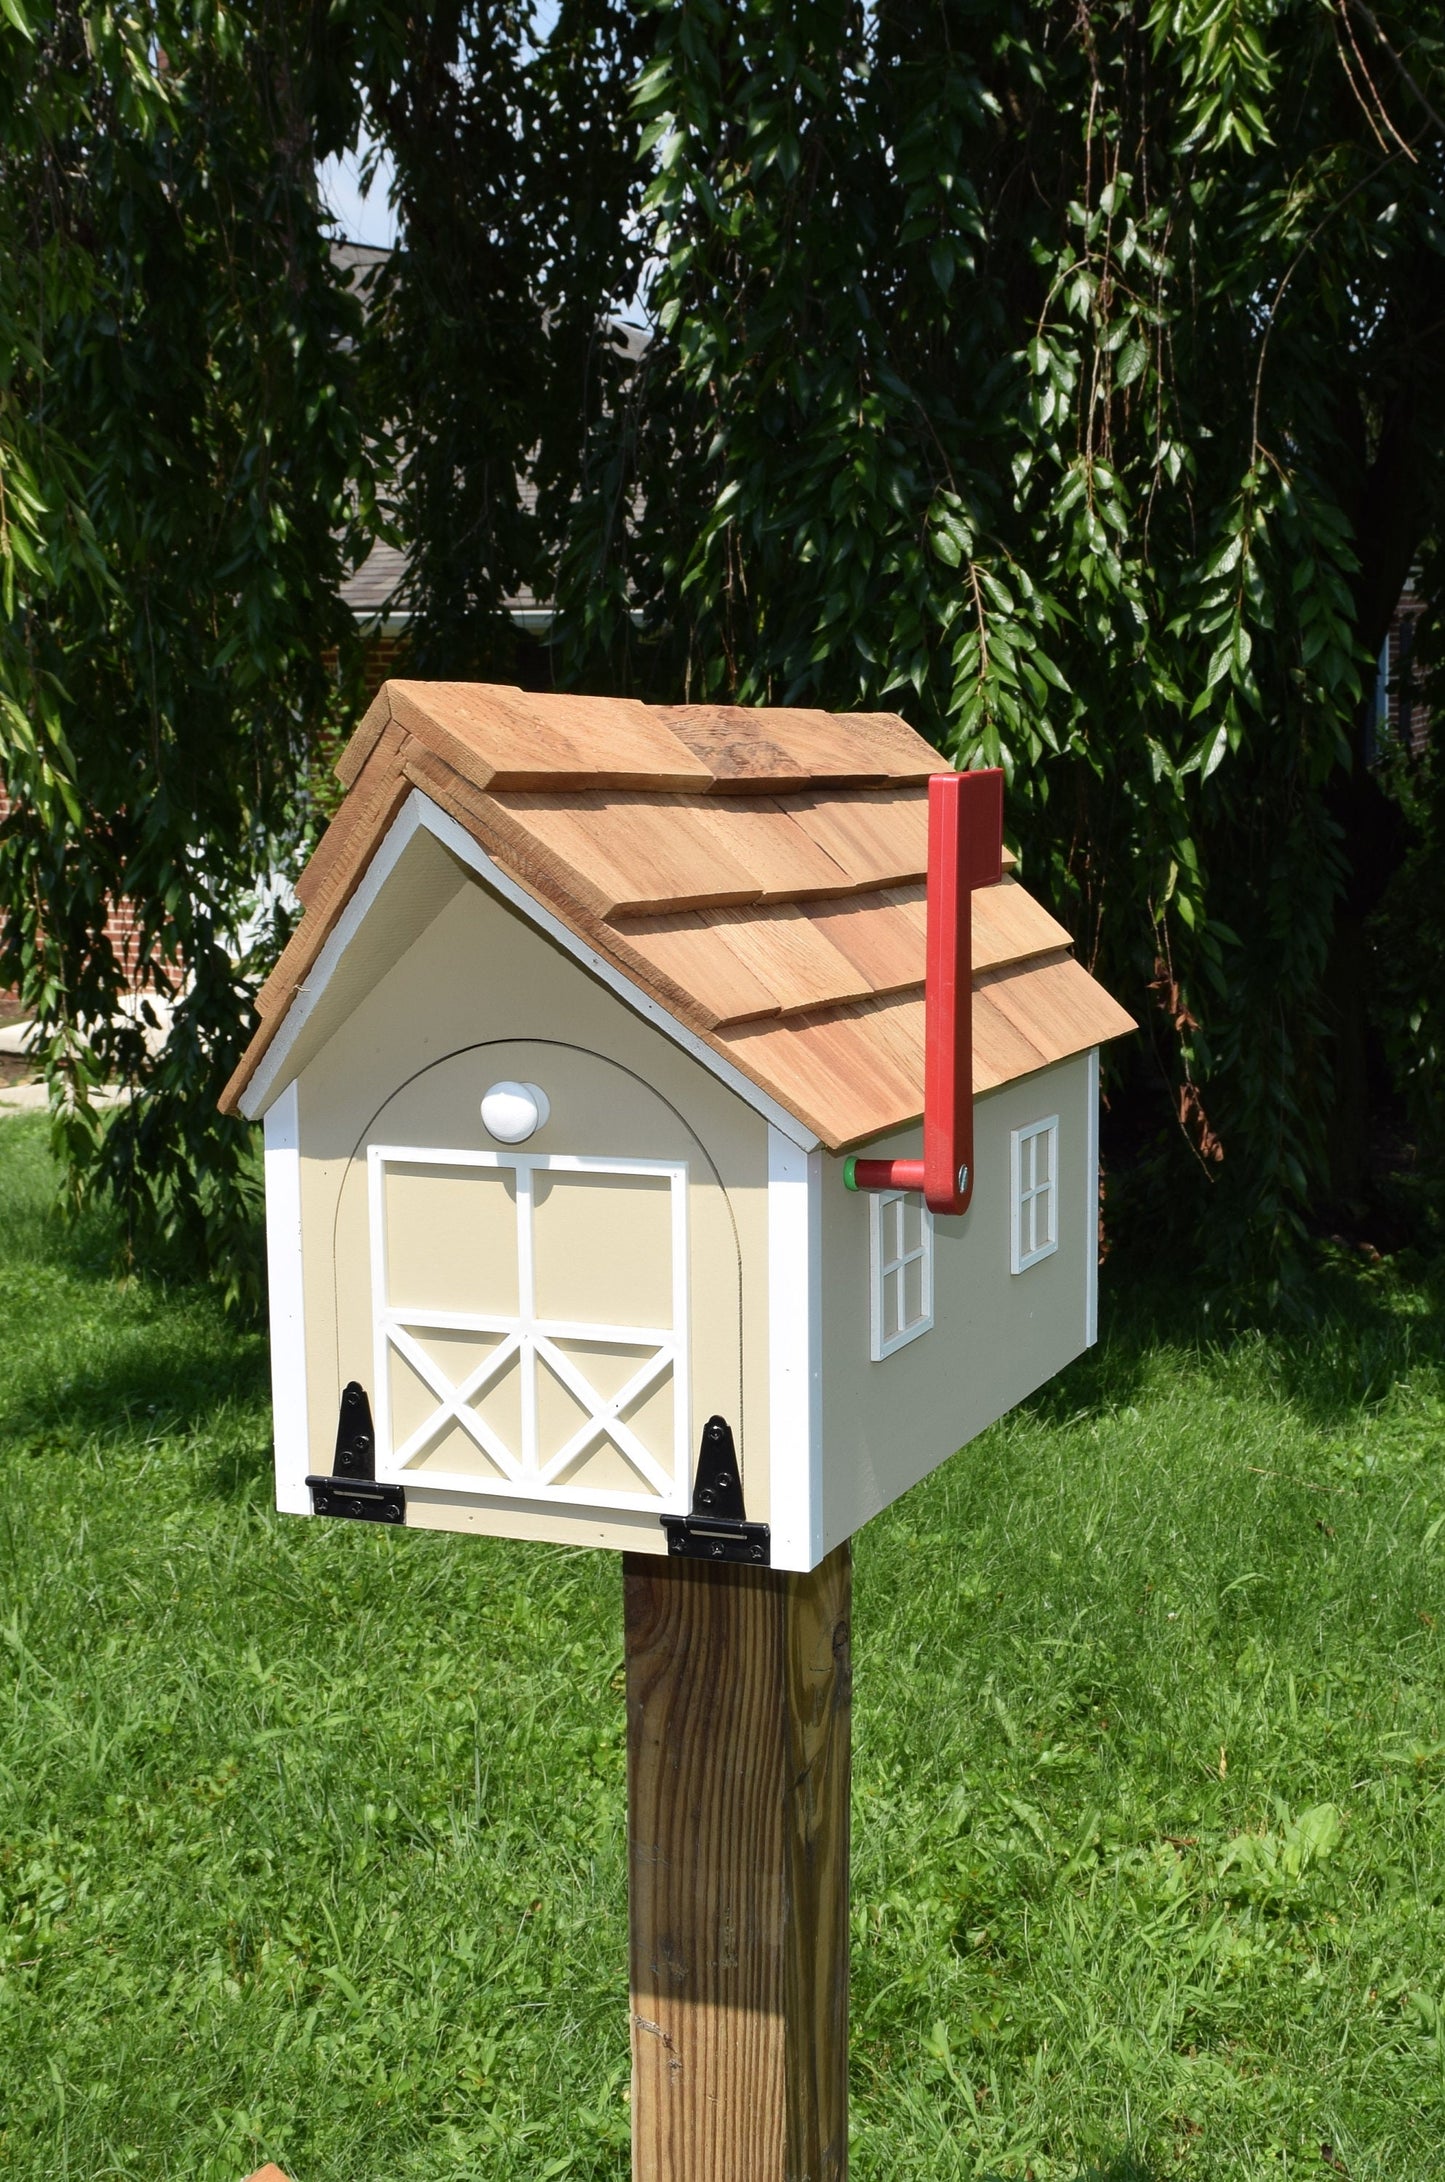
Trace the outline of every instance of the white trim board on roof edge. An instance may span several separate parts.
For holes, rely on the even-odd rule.
[[[286,1067],[303,1033],[410,842],[424,830],[490,889],[603,983],[630,1008],[675,1043],[803,1151],[812,1151],[821,1142],[814,1132],[642,990],[494,862],[469,833],[420,790],[413,790],[393,821],[302,986],[292,998],[279,1029],[238,1103],[246,1119],[259,1119],[290,1082]]]

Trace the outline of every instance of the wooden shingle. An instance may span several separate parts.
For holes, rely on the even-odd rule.
[[[657,720],[652,709],[632,700],[542,696],[482,685],[396,681],[388,685],[394,719],[480,788],[590,790],[600,787],[637,788],[659,792],[711,786],[709,769]]]
[[[910,889],[871,892],[850,898],[809,903],[804,911],[812,925],[851,963],[871,994],[888,994],[917,985],[923,975],[925,935],[922,886]]]
[[[839,865],[854,888],[884,888],[925,879],[927,867],[927,809],[926,784],[914,789],[819,792],[787,806],[804,832]]]
[[[734,950],[717,943],[714,912],[685,912],[617,923],[607,928],[612,952],[619,964],[653,991],[662,979],[688,994],[693,1006],[687,1019],[693,1027],[709,1031],[721,1025],[779,1014],[778,996]]]
[[[976,975],[1049,952],[1069,949],[1072,941],[1067,929],[1056,920],[1017,883],[1005,877],[999,884],[975,891],[973,909],[973,962]]]
[[[874,988],[853,962],[804,910],[793,904],[777,904],[754,910],[735,909],[712,912],[710,922],[717,939],[772,991],[783,1014],[792,1013],[869,997]]]
[[[1073,958],[1056,954],[1044,961],[1032,962],[1011,973],[992,973],[981,982],[980,995],[1037,1049],[1045,1063],[1060,1059],[1133,1029],[1132,1019]]]
[[[502,794],[492,799],[501,814],[513,821],[517,832],[553,855],[579,900],[601,916],[653,914],[699,906],[757,900],[761,891],[750,870],[730,853],[716,830],[705,825],[699,808],[688,799],[570,792],[564,795]]]
[[[812,838],[801,822],[798,807],[781,799],[739,795],[724,798],[720,795],[695,805],[697,823],[752,873],[761,901],[796,901],[810,896],[823,897],[852,891],[858,883],[844,867]]]
[[[726,706],[691,706],[659,709],[659,718],[706,767],[715,783],[732,792],[752,785],[765,794],[787,788],[806,789],[813,780],[809,770],[757,727],[755,717],[741,708]]]
[[[263,1020],[222,1102],[233,1110],[406,798],[420,793],[462,827],[506,875],[638,987],[838,1150],[916,1120],[922,1109],[928,776],[940,763],[927,744],[894,715],[712,706],[664,707],[480,685],[399,681],[384,686],[337,768],[351,790],[298,884],[305,915],[257,1002]],[[1120,1034],[1131,1021],[1070,955],[1068,931],[1009,877],[973,894],[974,1089],[983,1092]]]
[[[803,708],[758,708],[753,715],[758,733],[783,750],[791,761],[812,781],[855,785],[891,781],[918,783],[940,768],[937,752],[903,722],[890,714],[839,715]]]
[[[918,1118],[922,1103],[922,1000],[910,996],[895,1002],[859,1004],[792,1022],[745,1025],[714,1037],[713,1044],[744,1072],[814,1130],[830,1148],[840,1149]],[[917,1015],[917,1073],[912,1065],[910,1022],[892,1026],[878,1018],[889,1008]]]

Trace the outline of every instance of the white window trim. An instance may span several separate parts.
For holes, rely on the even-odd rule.
[[[1011,1270],[1016,1276],[1057,1252],[1059,1245],[1058,1191],[1059,1179],[1058,1114],[1011,1132]],[[1048,1180],[1044,1183],[1025,1183],[1026,1148],[1042,1137],[1048,1139]],[[1025,1215],[1027,1206],[1042,1199],[1047,1206],[1047,1239],[1030,1249],[1026,1247]],[[1036,1175],[1035,1155],[1030,1155],[1031,1172]]]
[[[686,1512],[691,1476],[686,1163],[523,1153],[466,1152],[414,1146],[371,1145],[368,1150],[378,1480],[463,1493],[483,1499],[513,1498],[548,1504],[637,1510],[654,1514]],[[532,1176],[538,1171],[666,1176],[670,1184],[673,1267],[671,1329],[539,1319],[532,1291]],[[506,1169],[517,1176],[518,1313],[512,1315],[390,1309],[382,1194],[386,1169],[393,1166]],[[543,1464],[538,1453],[533,1374],[524,1371],[521,1460],[512,1454],[467,1404],[514,1353],[531,1348],[588,1412],[586,1422]],[[653,1348],[617,1395],[603,1404],[553,1343],[566,1339],[607,1341]],[[501,1333],[508,1338],[458,1387],[445,1386],[408,1329]],[[671,1475],[636,1439],[619,1414],[670,1366],[673,1379],[674,1428]],[[439,1408],[400,1450],[393,1447],[389,1353],[393,1348],[437,1395]],[[634,1492],[553,1482],[605,1433],[654,1489]],[[455,1419],[503,1474],[496,1478],[407,1467],[450,1418]]]
[[[933,1217],[926,1204],[920,1204],[920,1247],[896,1259],[889,1256],[883,1216],[895,1204],[906,1201],[911,1193],[900,1191],[869,1192],[870,1219],[869,1274],[870,1312],[870,1359],[880,1362],[931,1329],[934,1322],[934,1254]],[[885,1335],[884,1281],[902,1277],[905,1266],[921,1259],[922,1267],[921,1315],[890,1335]]]

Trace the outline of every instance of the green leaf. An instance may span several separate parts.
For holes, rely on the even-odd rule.
[[[1115,383],[1121,388],[1129,386],[1140,376],[1148,359],[1147,345],[1141,340],[1136,338],[1127,342],[1119,352],[1115,368]]]
[[[1206,678],[1206,691],[1212,689],[1233,671],[1236,659],[1236,647],[1234,633],[1216,648],[1209,662]]]

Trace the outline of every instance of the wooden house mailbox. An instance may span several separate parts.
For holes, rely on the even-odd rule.
[[[428,1527],[733,1559],[802,1572],[1089,1344],[1095,1324],[1097,1048],[1130,1020],[1071,956],[1068,934],[1002,867],[998,775],[937,776],[938,755],[896,716],[634,703],[405,680],[384,687],[343,757],[348,796],[301,879],[304,917],[260,1000],[262,1024],[225,1096],[229,1108],[264,1118],[278,1506]]]
[[[940,773],[933,750],[894,715],[643,704],[404,680],[384,687],[341,761],[349,794],[301,879],[302,921],[260,999],[261,1025],[224,1100],[264,1122],[278,1506],[287,1511],[623,1549],[628,1745],[634,2176],[637,2182],[843,2182],[846,2175],[851,1533],[1079,1353],[1095,1335],[1098,1047],[1130,1021],[1071,956],[1067,932],[1004,869],[1000,775]]]

